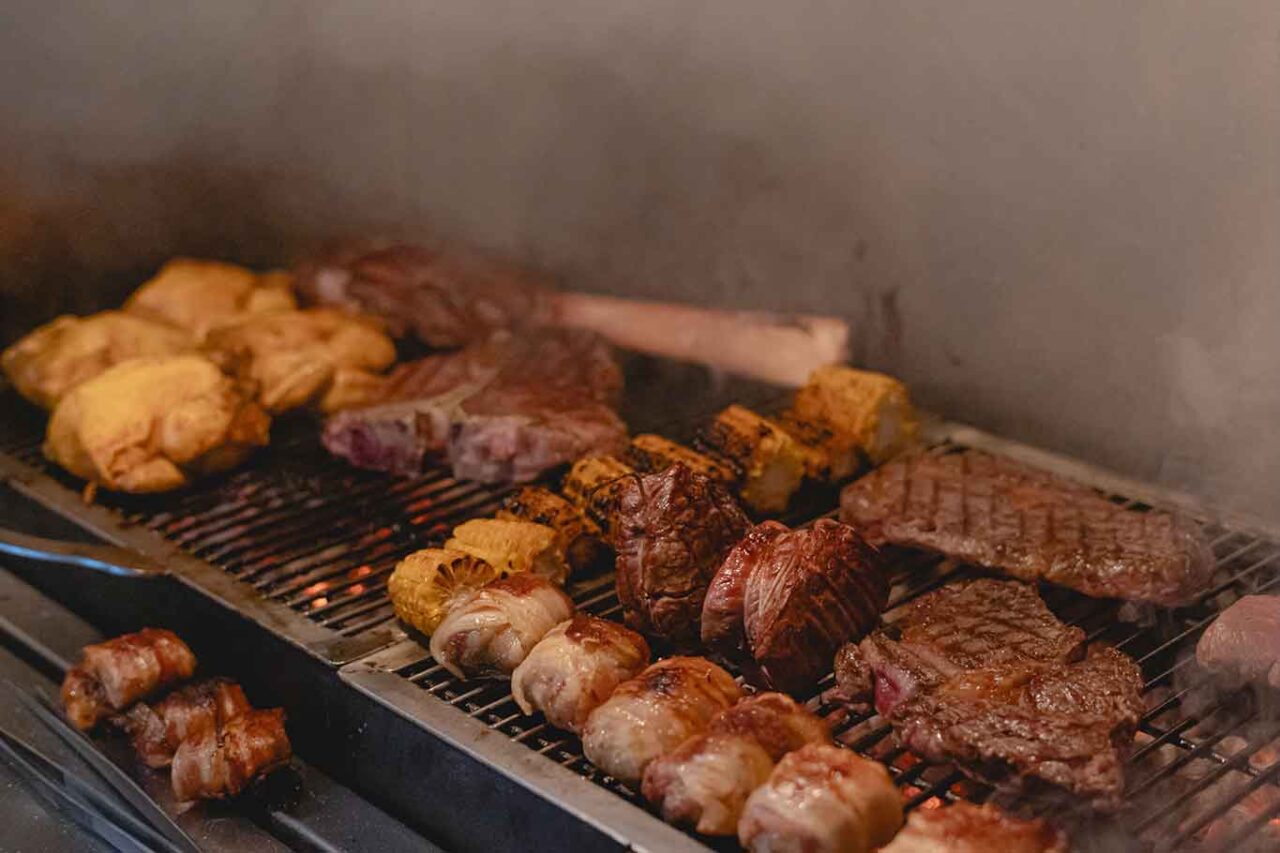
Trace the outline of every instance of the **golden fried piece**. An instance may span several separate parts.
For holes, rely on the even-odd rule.
[[[136,357],[173,355],[193,349],[194,343],[186,332],[166,325],[118,311],[106,311],[84,317],[64,315],[34,330],[7,348],[0,356],[0,366],[18,391],[27,399],[49,410],[71,389],[118,363]]]
[[[210,330],[205,339],[205,349],[211,359],[228,372],[256,385],[260,404],[274,415],[319,401],[324,408],[341,407],[353,386],[353,372],[379,372],[395,361],[394,343],[370,322],[335,309],[319,308],[248,315]],[[339,370],[344,374],[339,384]]]
[[[246,314],[295,309],[296,303],[291,288],[291,275],[277,271],[260,274],[240,266],[224,262],[183,258],[174,258],[165,264],[154,277],[139,287],[125,303],[124,310],[188,330],[198,339],[203,339],[210,329]]]
[[[71,473],[108,489],[134,493],[163,491],[186,485],[196,476],[228,469],[243,460],[255,447],[267,444],[270,418],[236,381],[224,375],[213,363],[197,354],[134,359],[114,366],[71,390],[56,406],[49,421],[44,448],[45,456]]]

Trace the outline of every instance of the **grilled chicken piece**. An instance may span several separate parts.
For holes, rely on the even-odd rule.
[[[388,591],[397,617],[428,636],[433,633],[450,610],[463,599],[469,597],[486,584],[499,578],[499,571],[486,562],[470,554],[445,549],[429,548],[411,553],[398,563],[388,581]]]
[[[698,626],[707,586],[728,551],[749,529],[749,521],[726,490],[678,462],[661,473],[625,478],[619,494],[616,575],[617,590],[627,624],[650,636],[663,638],[679,645],[694,645],[698,636]]]
[[[741,698],[741,690],[730,674],[704,658],[672,657],[651,665],[636,677],[621,684],[606,701],[589,715],[582,733],[583,751],[587,758],[606,773],[628,784],[639,783],[649,763],[705,729],[713,716]]]
[[[21,395],[36,405],[50,410],[71,389],[123,361],[140,357],[175,355],[192,350],[195,345],[189,334],[173,327],[118,311],[107,311],[85,317],[61,316],[31,332],[7,348],[0,356],[0,367]]]
[[[883,764],[856,756],[851,750],[827,744],[810,744],[788,754],[777,765],[766,783],[749,796],[738,829],[739,842],[752,853],[867,853],[889,842],[904,822],[901,798]]]
[[[580,614],[552,628],[513,672],[511,681],[513,697],[525,714],[542,711],[548,723],[579,735],[590,713],[610,696],[619,684],[638,675],[648,665],[650,652],[648,645],[640,635],[612,621]]]
[[[1241,598],[1220,614],[1200,638],[1196,648],[1196,657],[1201,667],[1222,673],[1235,675],[1255,683],[1280,689],[1280,596],[1266,595],[1252,595]]]
[[[585,457],[575,462],[563,480],[561,491],[564,496],[577,506],[604,532],[605,540],[611,543],[615,532],[619,492],[628,475],[635,473],[632,467],[613,456],[605,455]]]
[[[220,728],[233,718],[249,711],[251,707],[239,685],[224,677],[203,680],[178,688],[155,703],[139,702],[117,719],[122,729],[130,736],[135,750],[144,763],[153,768],[168,766],[181,743],[207,730]]]
[[[71,390],[56,406],[49,421],[43,450],[46,457],[74,475],[111,490],[138,493],[164,491],[187,485],[198,476],[227,470],[244,460],[255,448],[267,444],[270,420],[249,394],[208,360],[195,354],[135,359],[117,365]]]
[[[326,401],[329,406],[351,401],[352,372],[378,373],[393,364],[396,354],[393,342],[369,321],[330,308],[252,314],[210,330],[204,341],[206,354],[225,371],[257,387],[257,398],[267,411],[276,414]],[[332,397],[328,396],[340,370],[347,371],[344,388]]]
[[[285,713],[282,708],[265,710],[250,710],[227,721],[223,725],[208,728],[182,742],[172,758],[171,782],[175,798],[179,801],[233,797],[243,790],[254,780],[287,763],[292,755],[291,745],[284,727]]]
[[[632,439],[624,456],[625,460],[637,470],[646,473],[660,472],[676,462],[682,463],[692,471],[731,488],[736,482],[738,474],[733,465],[726,461],[709,454],[705,454],[655,434],[639,434]]]
[[[992,853],[1068,853],[1069,848],[1063,834],[1041,819],[1025,820],[1013,817],[990,803],[980,806],[961,801],[939,808],[914,810],[908,818],[906,825],[880,853]]]
[[[782,427],[735,403],[722,411],[702,433],[700,439],[703,446],[734,463],[739,470],[740,496],[749,507],[760,513],[780,513],[786,509],[792,496],[800,486],[806,469],[806,452]]]
[[[190,677],[196,668],[195,656],[182,640],[168,630],[148,628],[141,631],[84,647],[81,663],[69,671],[62,685],[62,700],[67,717],[78,729],[89,730],[107,716],[124,710],[134,703],[166,686]]]
[[[467,553],[486,562],[503,574],[527,572],[545,577],[558,584],[563,584],[569,574],[557,532],[548,526],[530,522],[493,519],[473,519],[456,527],[451,538],[445,544],[446,549]]]
[[[780,419],[783,427],[801,443],[818,451],[808,458],[808,474],[816,479],[839,480],[851,476],[859,468],[859,455],[864,454],[874,463],[880,463],[910,447],[918,431],[918,420],[905,386],[897,380],[885,375],[832,364],[814,371],[807,384],[798,391],[791,407]]]
[[[200,340],[210,329],[248,314],[287,310],[297,308],[291,289],[292,276],[278,271],[260,274],[246,268],[224,262],[183,258],[174,258],[161,267],[155,276],[137,289],[125,303],[124,311],[184,329]]]
[[[757,669],[760,681],[793,693],[811,688],[829,670],[832,657],[843,642],[859,638],[875,627],[888,596],[889,584],[877,552],[866,544],[851,527],[829,519],[821,519],[809,527],[792,531],[771,522],[754,529],[728,554],[712,582],[702,609],[702,640],[711,649]]]
[[[429,648],[435,660],[460,678],[472,676],[510,676],[534,647],[555,625],[570,618],[574,610],[573,601],[557,586],[542,576],[520,573],[490,583],[471,596],[460,601],[450,610],[431,637]]]
[[[583,511],[565,498],[543,487],[529,486],[523,488],[504,502],[503,507],[496,515],[497,519],[529,522],[550,527],[556,532],[558,545],[572,571],[583,572],[602,563],[608,550],[602,539],[603,533],[597,524],[587,517]]]
[[[642,794],[657,807],[665,820],[710,835],[734,835],[748,795],[767,780],[776,760],[808,743],[829,743],[830,733],[826,723],[782,693],[766,693],[746,698],[713,718],[707,732],[688,739],[676,749],[650,763],[644,772]]]

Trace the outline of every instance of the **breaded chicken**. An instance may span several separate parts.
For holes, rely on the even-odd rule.
[[[212,362],[196,354],[134,359],[115,366],[71,390],[56,406],[49,421],[44,448],[44,455],[73,474],[110,490],[139,493],[162,491],[182,487],[199,475],[225,470],[241,462],[255,447],[267,444],[270,418],[239,383],[223,374]]]
[[[34,330],[7,348],[0,356],[0,366],[18,391],[27,399],[49,410],[71,389],[114,365],[131,358],[172,355],[190,350],[195,346],[190,336],[183,330],[118,311],[105,311],[84,317],[64,315]]]
[[[184,258],[174,258],[165,264],[154,277],[139,287],[125,303],[124,311],[186,329],[198,339],[203,339],[210,329],[247,314],[293,309],[297,307],[291,288],[291,275],[276,271],[260,274],[249,269],[225,262]]]
[[[394,343],[370,322],[335,309],[319,308],[252,314],[211,329],[205,339],[205,351],[224,370],[256,385],[259,402],[270,412],[279,413],[319,402],[323,408],[342,405],[344,393],[332,394],[335,385],[349,390],[354,374],[382,371],[395,361]],[[339,384],[339,371],[344,374]]]

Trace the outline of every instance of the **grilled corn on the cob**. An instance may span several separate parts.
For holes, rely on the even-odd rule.
[[[792,496],[801,484],[805,471],[805,451],[789,434],[776,424],[744,407],[735,404],[724,409],[702,433],[701,442],[711,450],[733,461],[741,471],[739,495],[746,504],[757,511],[765,513],[777,513],[785,510]]]
[[[543,576],[557,583],[562,583],[567,579],[568,570],[556,531],[545,525],[524,521],[493,519],[473,519],[456,527],[451,538],[445,544],[445,548],[466,553],[485,561],[504,575],[527,572]]]
[[[524,521],[546,526],[556,531],[558,542],[571,569],[581,571],[598,564],[605,555],[606,548],[601,539],[602,532],[597,524],[587,517],[583,511],[565,498],[543,487],[527,486],[508,498],[496,517],[503,520]]]
[[[850,476],[857,470],[860,452],[877,464],[902,451],[914,441],[918,428],[918,420],[905,386],[899,381],[886,375],[835,365],[814,370],[807,384],[798,391],[790,409],[782,418],[783,426],[802,442],[819,451],[825,471],[818,472],[835,481]]]
[[[397,617],[425,634],[430,635],[439,625],[447,613],[459,600],[502,575],[499,571],[484,561],[464,552],[437,548],[430,548],[411,553],[399,562],[388,581],[388,591]]]
[[[692,471],[729,486],[736,481],[738,475],[732,464],[713,455],[700,452],[655,434],[639,434],[632,439],[626,453],[626,460],[638,470],[648,473],[661,471],[676,462],[681,462]]]
[[[617,493],[621,483],[619,479],[635,472],[632,467],[613,456],[594,456],[581,459],[574,463],[562,483],[562,494],[583,510],[586,515],[600,527],[607,541],[611,543],[617,508]]]

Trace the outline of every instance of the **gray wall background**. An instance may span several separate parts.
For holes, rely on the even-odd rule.
[[[1156,0],[833,2],[427,2],[8,2],[0,9],[0,255],[5,336],[59,308],[86,310],[121,295],[171,253],[212,254],[261,264],[286,260],[317,237],[370,230],[432,230],[531,258],[559,272],[576,288],[691,301],[840,314],[854,322],[858,361],[905,376],[924,404],[964,420],[1280,519],[1280,2]]]

